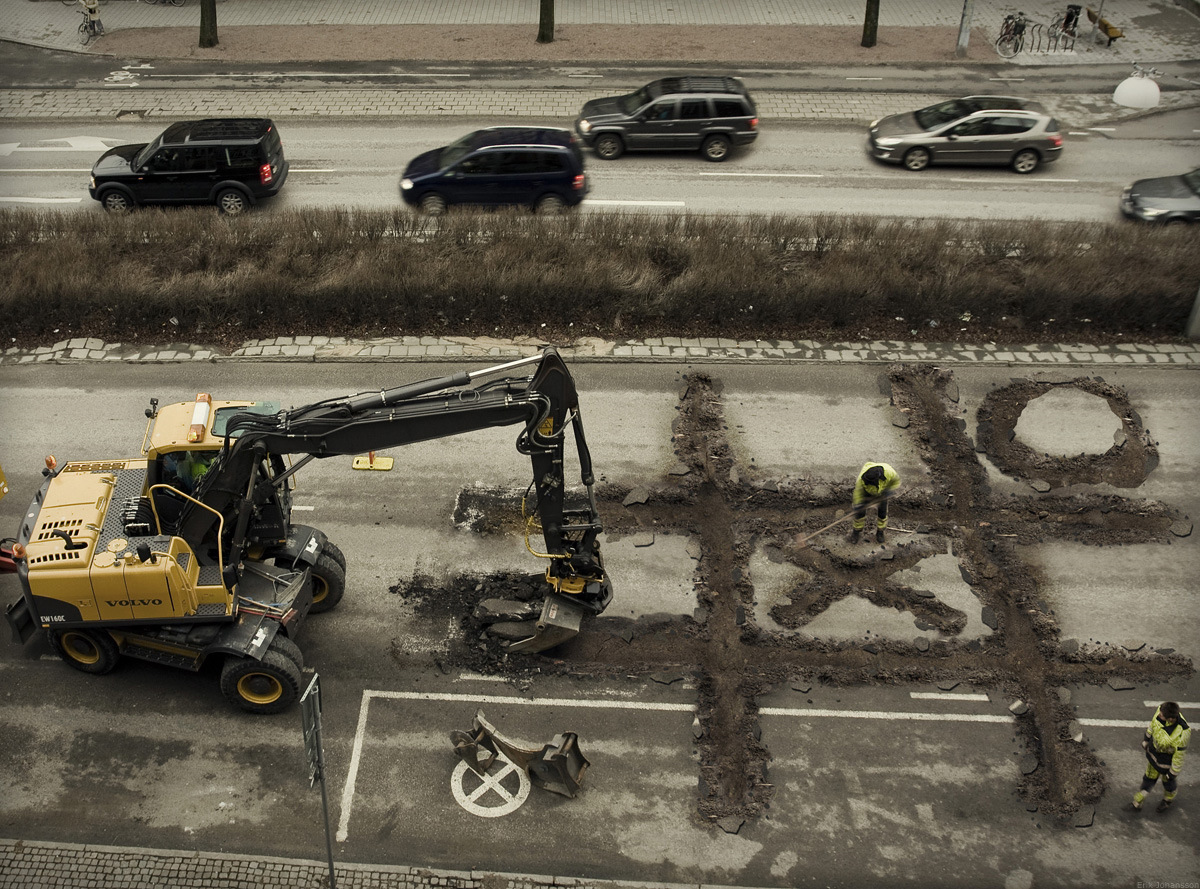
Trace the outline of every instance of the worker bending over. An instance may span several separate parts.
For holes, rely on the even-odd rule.
[[[888,500],[900,487],[900,476],[888,463],[867,462],[860,471],[853,492],[854,517],[850,541],[858,544],[864,527],[867,508],[872,505],[876,505],[877,515],[876,542],[883,543],[885,539]]]

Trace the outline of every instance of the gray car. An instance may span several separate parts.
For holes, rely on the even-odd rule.
[[[629,94],[590,100],[584,105],[575,123],[576,134],[603,160],[615,160],[627,151],[699,150],[705,159],[716,162],[726,160],[733,146],[748,145],[758,137],[758,118],[754,103],[741,80],[733,77],[693,75],[656,80]]]
[[[1170,225],[1200,222],[1200,168],[1183,175],[1139,180],[1124,190],[1121,199],[1121,211],[1127,218]]]
[[[920,171],[932,164],[950,164],[1006,166],[1021,174],[1031,173],[1041,165],[1058,159],[1062,150],[1063,139],[1056,120],[1038,103],[1014,97],[992,96],[969,96],[940,103],[915,111],[886,117],[871,123],[868,136],[868,151],[876,160],[904,165],[909,170]]]

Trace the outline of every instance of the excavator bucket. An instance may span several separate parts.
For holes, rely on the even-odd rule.
[[[524,639],[508,643],[504,648],[510,652],[520,652],[535,653],[550,649],[579,634],[585,610],[581,605],[557,593],[553,593],[545,597],[540,618],[533,624],[534,634]]]
[[[452,731],[450,737],[457,755],[477,774],[486,775],[498,757],[502,756],[527,773],[533,785],[573,799],[580,788],[585,772],[590,764],[579,750],[577,735],[569,732],[556,735],[551,742],[538,749],[531,749],[519,746],[499,733],[486,719],[482,710],[478,710],[475,716],[472,732]]]

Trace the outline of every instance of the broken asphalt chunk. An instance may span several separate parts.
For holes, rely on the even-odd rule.
[[[1030,482],[1030,487],[1038,493],[1046,493],[1050,491],[1052,486],[1047,481],[1040,479],[1036,479]]]
[[[1110,678],[1107,683],[1111,689],[1119,691],[1124,690],[1132,690],[1136,688],[1136,686],[1126,680],[1119,678]]]
[[[684,678],[683,674],[677,673],[658,672],[650,675],[652,680],[660,684],[669,685]]]
[[[1073,822],[1073,826],[1079,828],[1093,827],[1095,812],[1094,806],[1083,806],[1076,814]]]
[[[1020,757],[1019,766],[1022,775],[1029,775],[1036,771],[1040,764],[1038,757],[1032,754],[1025,754]]]
[[[1180,520],[1173,523],[1168,529],[1170,533],[1176,537],[1185,538],[1191,535],[1193,528],[1192,522]]]
[[[644,532],[636,535],[631,539],[634,547],[642,548],[652,546],[655,542],[655,536],[654,532]]]
[[[981,621],[988,627],[994,631],[998,629],[999,624],[997,615],[994,608],[990,606],[984,606],[981,611]]]
[[[745,822],[744,819],[734,816],[725,816],[716,822],[719,827],[726,833],[736,835]]]
[[[1068,726],[1068,733],[1072,740],[1078,743],[1082,743],[1084,736],[1082,725],[1078,720],[1071,720]]]
[[[649,498],[649,492],[644,488],[640,487],[636,487],[629,492],[623,501],[624,506],[628,506],[636,504],[643,504],[647,502]]]
[[[689,474],[691,470],[684,462],[676,462],[668,471],[669,474],[673,476],[683,476]]]
[[[1029,710],[1029,705],[1020,700],[1016,700],[1009,707],[1010,712],[1017,716],[1025,715]]]

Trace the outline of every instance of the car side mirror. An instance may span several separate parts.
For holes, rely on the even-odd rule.
[[[957,133],[951,132],[946,134],[946,138],[951,141],[955,141],[958,137]]]

